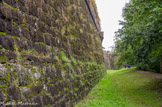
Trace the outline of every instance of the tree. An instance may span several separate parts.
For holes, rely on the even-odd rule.
[[[124,20],[119,22],[123,27],[116,32],[115,39],[116,46],[115,47],[116,53],[118,53],[118,60],[121,60],[120,64],[126,62],[128,62],[136,65],[139,69],[148,70],[148,69],[155,70],[160,73],[160,63],[162,59],[162,17],[161,19],[162,13],[162,1],[160,0],[131,0],[130,2],[126,4],[125,8],[123,10],[123,16]]]

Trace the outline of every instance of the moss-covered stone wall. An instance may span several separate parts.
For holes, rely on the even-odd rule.
[[[98,35],[99,33],[96,29],[89,14],[87,14],[87,10],[82,0],[0,0],[0,106],[11,105],[14,107],[16,105],[21,107],[23,106],[30,107],[28,106],[40,107],[44,106],[55,107],[72,107],[74,103],[86,96],[90,90],[103,76],[105,71],[101,41]]]

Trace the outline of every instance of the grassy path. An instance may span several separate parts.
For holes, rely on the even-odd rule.
[[[123,70],[111,70],[107,71],[107,75],[93,88],[91,92],[84,100],[79,102],[76,106],[77,107],[162,107],[162,80],[156,80],[152,78],[148,75],[139,73],[134,71],[132,71],[125,69],[121,69]]]

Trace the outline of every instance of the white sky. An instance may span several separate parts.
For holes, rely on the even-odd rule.
[[[102,44],[105,49],[107,50],[111,50],[111,48],[108,48],[114,45],[113,38],[115,34],[113,33],[116,31],[120,28],[122,27],[120,26],[119,25],[119,20],[122,20],[122,10],[125,5],[126,2],[128,2],[128,0],[96,0],[97,8],[98,8],[99,16],[101,20],[101,30],[104,31],[104,39]]]

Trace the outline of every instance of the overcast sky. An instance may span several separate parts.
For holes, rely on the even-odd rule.
[[[103,46],[106,50],[110,50],[109,46],[110,47],[114,45],[113,39],[114,35],[114,32],[118,30],[118,29],[122,27],[120,26],[119,25],[119,20],[122,20],[122,16],[121,18],[122,13],[122,9],[125,5],[126,2],[128,2],[128,0],[96,0],[97,8],[98,8],[99,16],[101,20],[101,28],[103,32],[104,30],[104,39],[102,44]]]

